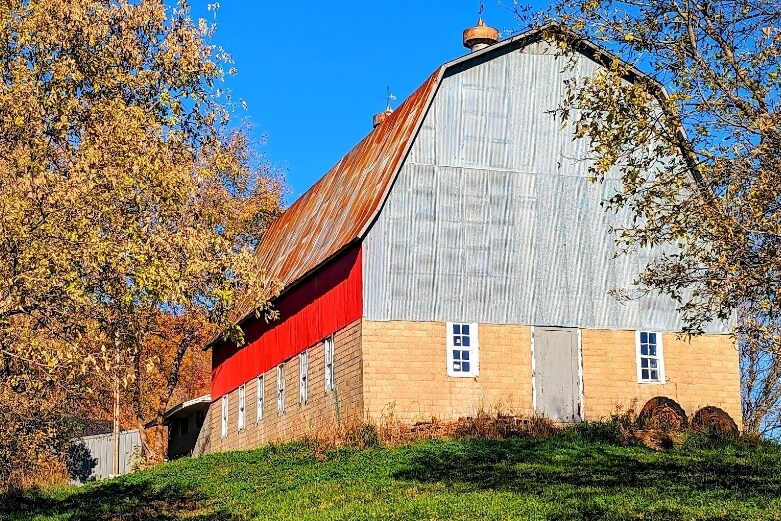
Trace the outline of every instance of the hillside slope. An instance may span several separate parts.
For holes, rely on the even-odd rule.
[[[755,447],[730,445],[707,449],[688,447],[659,453],[638,445],[629,447],[585,440],[582,436],[567,433],[545,440],[519,439],[510,440],[432,441],[392,448],[361,451],[342,450],[329,453],[323,462],[306,447],[294,444],[171,462],[148,471],[78,489],[68,488],[13,498],[0,498],[0,518],[13,520],[216,519],[566,519],[640,519],[647,520],[700,519],[727,520],[766,519],[781,520],[781,447],[774,445]]]

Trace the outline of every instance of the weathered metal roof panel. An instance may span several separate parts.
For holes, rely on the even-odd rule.
[[[265,235],[258,250],[259,267],[265,270],[267,276],[276,278],[286,285],[295,282],[358,238],[381,205],[408,149],[441,76],[440,68],[392,114],[378,126],[276,220]]]

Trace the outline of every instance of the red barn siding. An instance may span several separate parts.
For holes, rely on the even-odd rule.
[[[338,330],[342,329],[362,316],[362,258],[360,245],[356,245],[329,263],[319,271],[277,299],[275,306],[280,316],[277,321],[267,324],[264,319],[250,319],[244,326],[246,345],[240,348],[230,343],[220,343],[213,348],[211,398],[215,400],[246,382],[298,354]]]

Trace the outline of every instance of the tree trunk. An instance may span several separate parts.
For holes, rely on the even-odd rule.
[[[138,419],[137,426],[140,436],[144,458],[144,466],[150,466],[155,465],[164,461],[167,453],[167,429],[163,423],[164,419],[163,414],[158,414],[155,418],[155,425],[149,428],[145,427],[143,419]]]

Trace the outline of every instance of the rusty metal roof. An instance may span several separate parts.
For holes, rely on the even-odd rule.
[[[294,203],[270,226],[257,250],[258,268],[264,270],[266,276],[280,281],[286,287],[292,285],[363,236],[383,202],[411,144],[445,68],[440,68],[418,89]],[[235,315],[245,317],[252,309],[239,309]]]
[[[258,267],[268,278],[278,280],[287,288],[299,281],[356,241],[362,239],[381,208],[447,69],[508,45],[517,45],[521,48],[547,31],[573,37],[572,33],[553,21],[481,50],[468,54],[441,66],[408,98],[281,215],[270,227],[257,250]],[[242,320],[253,311],[248,303],[238,306],[234,316]],[[610,54],[588,41],[580,41],[597,53]],[[634,69],[640,75],[646,76]]]

